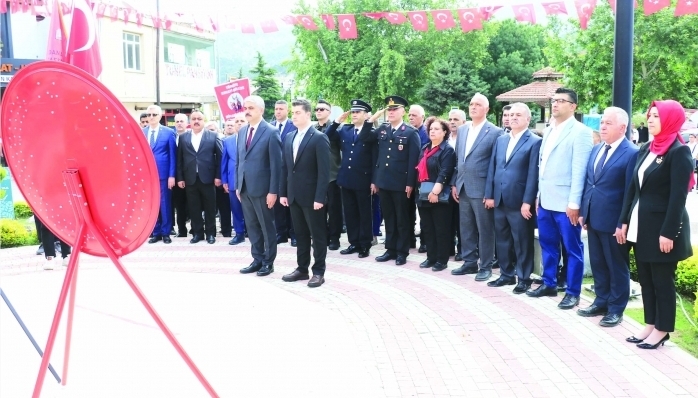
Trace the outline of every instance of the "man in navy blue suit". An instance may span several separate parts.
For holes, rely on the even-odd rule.
[[[173,223],[171,216],[171,189],[175,186],[176,156],[177,149],[174,130],[160,124],[162,115],[162,111],[160,107],[156,105],[152,105],[147,108],[148,126],[144,127],[143,131],[149,144],[154,156],[158,171],[160,186],[160,208],[158,218],[151,237],[149,243],[155,243],[161,240],[167,244],[171,243],[170,233]]]
[[[485,189],[485,208],[494,208],[494,220],[497,252],[500,265],[500,277],[496,280],[487,283],[489,287],[498,287],[517,284],[512,292],[519,294],[526,292],[531,286],[530,276],[533,270],[534,240],[534,217],[535,201],[538,189],[538,160],[542,139],[531,132],[528,128],[531,118],[530,108],[522,103],[515,103],[507,110],[510,133],[499,136],[496,141],[492,153]]]
[[[274,207],[274,212],[277,235],[277,244],[288,242],[290,237],[292,247],[296,245],[296,238],[292,223],[290,212],[290,208],[283,206],[277,201]],[[291,132],[297,130],[293,123],[288,117],[288,103],[282,99],[275,102],[275,120],[270,124],[279,130],[282,147],[283,148],[286,136]]]
[[[240,113],[232,120],[227,120],[225,123],[226,134],[229,131],[233,132],[222,141],[223,145],[221,167],[221,177],[224,191],[229,194],[230,207],[232,211],[232,222],[235,232],[235,236],[229,242],[230,245],[236,245],[245,241],[245,226],[242,205],[235,192],[235,177],[237,157],[237,145],[238,133],[240,129],[246,122],[244,114]]]
[[[604,315],[600,322],[601,326],[610,327],[618,325],[622,320],[622,315],[629,299],[629,247],[627,243],[619,244],[616,237],[621,234],[621,224],[619,220],[626,191],[631,180],[637,157],[638,149],[626,139],[625,135],[629,120],[628,114],[622,108],[610,107],[605,110],[601,122],[600,133],[602,142],[593,148],[586,170],[586,177],[579,222],[588,232],[590,262],[594,280],[595,299],[590,307],[576,311],[581,316],[589,317]]]

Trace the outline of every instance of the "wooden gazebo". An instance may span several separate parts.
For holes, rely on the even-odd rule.
[[[541,107],[541,118],[540,123],[545,123],[547,112],[549,108],[551,99],[555,91],[564,85],[558,81],[565,76],[561,73],[557,72],[550,67],[546,67],[532,74],[533,82],[497,96],[496,101],[513,103],[511,102],[535,103]]]

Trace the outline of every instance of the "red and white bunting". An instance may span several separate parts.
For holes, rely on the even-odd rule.
[[[475,30],[482,30],[482,17],[477,8],[471,8],[469,9],[459,9],[458,12],[461,27],[463,32],[469,32]]]
[[[516,20],[520,22],[528,22],[535,25],[536,21],[535,11],[533,5],[534,4],[522,4],[520,5],[514,5],[512,6]]]
[[[495,12],[502,8],[502,6],[488,6],[486,7],[481,7],[480,6],[479,11],[482,16],[483,20],[487,21],[490,20]]]
[[[698,14],[698,0],[678,0],[675,12],[675,16],[680,16],[690,14]]]
[[[581,29],[586,30],[588,26],[588,22],[596,7],[596,0],[575,0],[575,6],[577,10],[578,15]]]
[[[392,24],[401,24],[406,23],[407,19],[403,13],[399,12],[400,13],[393,12],[389,12],[384,14],[385,19],[389,21]]]
[[[414,30],[424,32],[428,31],[429,26],[428,24],[427,15],[426,11],[412,11],[407,13],[411,23]]]
[[[351,39],[357,39],[358,35],[355,18],[353,14],[337,14],[337,21],[339,28],[339,38],[344,40]]]
[[[321,17],[325,25],[328,30],[333,30],[336,28],[334,20],[334,16],[331,14],[322,14]]]
[[[644,0],[644,4],[643,6],[645,15],[650,15],[655,13],[663,9],[671,6],[671,0]]]
[[[541,3],[547,15],[551,16],[552,15],[566,15],[567,13],[566,7],[564,1],[560,1],[556,2]]]
[[[430,11],[434,22],[435,28],[437,31],[449,29],[455,27],[455,22],[451,10],[436,10]]]

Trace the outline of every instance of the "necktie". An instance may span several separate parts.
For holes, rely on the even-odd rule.
[[[356,141],[358,135],[359,129],[357,128],[355,128],[354,133],[354,141]]]
[[[598,176],[602,170],[609,150],[611,147],[610,145],[606,145],[603,153],[600,159],[596,165],[594,173],[594,179],[595,181],[598,177]]]
[[[283,125],[281,122],[278,126],[280,134],[283,132]]]
[[[154,145],[154,137],[155,133],[154,130],[150,130],[149,139],[149,143],[151,147]]]
[[[250,127],[248,134],[247,140],[246,143],[246,149],[250,149],[249,148],[253,135],[254,131],[254,127]]]

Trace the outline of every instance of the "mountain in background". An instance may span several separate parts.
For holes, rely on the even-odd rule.
[[[292,33],[292,27],[279,24],[279,32],[268,33],[244,34],[237,30],[220,32],[217,36],[216,44],[218,60],[218,83],[226,82],[228,76],[237,77],[241,67],[242,69],[243,77],[249,77],[249,70],[253,68],[256,63],[256,56],[257,50],[261,53],[266,63],[277,71],[277,76],[281,77],[287,75],[287,69],[281,64],[290,58],[292,50],[295,43],[295,37]]]

